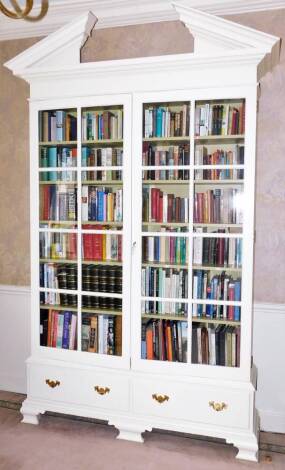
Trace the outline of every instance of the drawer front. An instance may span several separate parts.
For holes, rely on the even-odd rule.
[[[186,420],[207,425],[220,426],[239,428],[248,428],[249,424],[250,396],[249,392],[241,390],[235,390],[216,387],[208,387],[207,385],[185,384],[181,382],[155,381],[150,381],[142,379],[134,380],[133,389],[133,406],[136,413],[155,416],[163,418],[172,418],[180,420]]]
[[[250,421],[250,392],[245,390],[241,390],[218,387],[203,387],[194,385],[196,386],[192,386],[191,397],[191,421],[220,426],[239,428],[245,429],[249,427]]]
[[[144,415],[149,415],[167,418],[174,418],[181,419],[185,418],[185,397],[186,399],[185,389],[177,384],[165,381],[151,381],[143,379],[135,379],[133,385],[133,407],[135,412]]]
[[[29,393],[32,397],[60,402],[80,404],[105,409],[115,409],[119,411],[127,411],[129,406],[129,378],[115,375],[108,372],[104,373],[100,373],[90,370],[70,369],[58,367],[42,366],[33,366],[29,367]]]

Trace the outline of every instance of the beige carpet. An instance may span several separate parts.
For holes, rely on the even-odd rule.
[[[112,427],[58,417],[48,416],[43,416],[39,427],[20,423],[21,416],[18,411],[0,408],[0,470],[187,470],[231,470],[262,469],[285,470],[285,455],[276,453],[272,454],[261,452],[261,461],[259,465],[235,460],[236,450],[231,446],[159,433],[146,433],[144,444],[140,444],[116,440],[117,431]],[[271,463],[265,460],[266,455],[268,460],[272,459]]]

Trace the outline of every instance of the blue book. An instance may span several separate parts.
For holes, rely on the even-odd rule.
[[[88,213],[89,220],[94,221],[99,220],[97,216],[98,202],[98,193],[96,190],[92,189],[90,199],[90,201]]]
[[[64,141],[65,139],[65,112],[60,110],[57,110],[56,113],[56,140],[59,141]]]
[[[241,282],[240,280],[236,280],[234,284],[235,285],[234,290],[234,300],[236,301],[240,301],[241,297]],[[240,321],[240,307],[236,306],[234,308],[234,320],[236,321]]]
[[[62,346],[63,349],[69,349],[69,327],[71,319],[71,312],[67,311],[65,311],[64,314],[63,327]]]
[[[154,260],[158,262],[160,261],[160,241],[159,237],[154,237]]]
[[[98,210],[97,216],[97,220],[100,221],[104,221],[104,191],[98,191],[97,195],[98,203],[97,212]]]
[[[48,150],[48,166],[56,168],[57,166],[57,148],[55,147],[49,147]],[[49,181],[56,181],[57,179],[57,172],[55,171],[50,171],[49,174]]]
[[[93,114],[89,113],[87,113],[87,140],[92,140],[94,139],[93,132]]]
[[[198,299],[202,299],[203,291],[203,274],[202,270],[198,270],[197,273],[197,297]],[[197,316],[200,317],[202,316],[203,312],[203,306],[202,304],[198,304],[197,307]]]
[[[163,109],[160,107],[157,108],[156,117],[156,136],[158,137],[162,137],[162,123]]]

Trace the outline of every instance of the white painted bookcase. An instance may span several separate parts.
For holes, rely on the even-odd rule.
[[[31,217],[32,351],[27,363],[28,395],[22,406],[23,422],[37,424],[39,414],[50,411],[77,415],[105,420],[119,430],[118,438],[143,442],[142,433],[157,428],[222,438],[239,449],[238,458],[256,460],[258,451],[258,416],[255,406],[256,373],[252,361],[252,309],[256,119],[259,80],[278,60],[280,39],[207,14],[174,2],[173,7],[178,17],[193,34],[195,42],[194,53],[80,64],[80,51],[98,19],[89,12],[46,38],[5,64],[16,75],[26,80],[31,88],[30,107]],[[122,239],[122,260],[98,263],[122,268],[122,291],[100,291],[100,283],[91,291],[82,267],[92,263],[84,251],[85,237],[91,234]],[[83,220],[85,209],[80,202],[88,190],[94,188],[123,189],[123,220],[109,218],[109,223]],[[57,322],[70,310],[77,323],[77,343],[72,350],[64,348],[41,345],[43,317],[46,323],[50,311],[58,311]],[[122,318],[122,351],[112,350],[113,354],[106,354],[106,344],[100,345],[100,353],[85,351],[80,336],[92,317],[105,320],[105,336],[110,335],[118,317]],[[57,197],[42,187],[57,188],[58,193],[77,190],[78,208],[75,221],[64,222],[58,213],[45,220],[44,198]],[[84,133],[86,113],[114,115],[119,108],[123,115],[123,138],[116,134],[88,137]],[[197,267],[197,252],[193,252],[193,244],[198,250],[213,242],[224,244],[242,243],[242,260],[207,262],[201,258]],[[152,213],[151,202],[142,203],[143,197],[152,200],[153,194],[173,194],[184,199],[183,213],[174,217]],[[198,293],[196,285],[199,270],[210,287],[213,278],[220,280],[223,274],[234,284],[242,278],[241,297],[227,297],[225,289],[213,298],[210,290]],[[60,137],[49,134],[46,120],[40,135],[43,119],[55,119],[52,110],[64,110],[68,119],[77,120],[77,136]],[[41,265],[49,265],[59,273],[63,263],[66,269],[71,264],[77,273],[77,285],[39,283]],[[123,153],[123,162],[86,163],[80,156],[87,149],[115,148]],[[56,148],[57,154],[67,149],[77,155],[75,167],[66,169],[63,163],[43,164],[41,157],[51,147]],[[45,241],[46,249],[59,245],[64,237],[73,237],[77,244],[77,258],[39,251],[39,243]],[[227,220],[209,213],[209,206],[221,195],[229,194],[224,204],[233,204],[229,218],[238,210],[243,215]],[[141,279],[142,271],[153,277],[171,274],[172,290],[149,290]],[[187,126],[176,123],[176,132],[165,123],[166,132],[161,131],[155,113],[187,119]],[[207,339],[218,327],[229,334],[221,350],[211,343],[207,352]],[[203,161],[203,155],[213,155],[222,150],[224,158],[239,152],[244,148],[244,159]],[[178,244],[187,244],[184,260],[177,261]],[[202,333],[204,337],[203,349],[192,347],[192,334],[198,342]],[[233,108],[240,112],[239,129],[233,127]],[[142,335],[148,335],[147,360],[142,352]],[[205,364],[222,361],[218,357],[228,347],[224,366]],[[165,160],[165,155],[183,151],[184,158]],[[106,186],[94,174],[97,170],[107,177]],[[174,255],[165,252],[167,243],[174,243]],[[212,116],[197,115],[203,105]],[[151,243],[160,243],[160,253],[151,249]],[[240,330],[240,355],[237,348],[237,330]],[[224,123],[218,121],[218,110],[223,111]],[[173,286],[178,277],[181,286],[174,291]],[[150,128],[150,115],[158,129]],[[72,299],[73,308],[66,306],[66,299]],[[156,329],[161,327],[160,338]]]

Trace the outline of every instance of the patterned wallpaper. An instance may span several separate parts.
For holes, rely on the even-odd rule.
[[[279,65],[262,80],[261,96],[258,116],[256,216],[255,279],[254,301],[283,303],[285,299],[285,173],[285,161],[284,152],[285,140],[283,127],[285,123],[285,54],[283,50]],[[23,81],[12,76],[9,71],[0,65],[0,82],[1,86],[0,99],[0,284],[29,285],[29,160],[28,137],[28,110],[27,99],[29,92],[28,87]],[[89,61],[135,57],[139,56],[191,52],[193,45],[193,41],[187,30],[180,22],[174,22],[134,26],[95,31],[82,50],[82,61]],[[278,36],[285,37],[285,10],[231,16],[230,19]],[[37,39],[26,39],[0,42],[0,64],[34,44]]]

